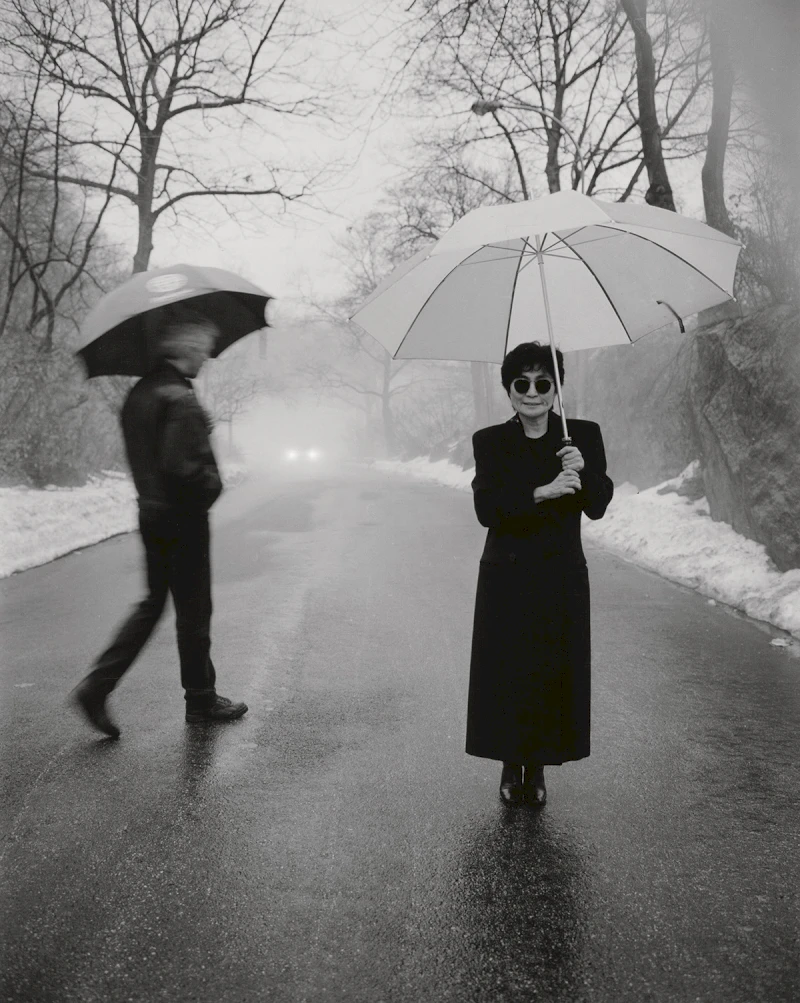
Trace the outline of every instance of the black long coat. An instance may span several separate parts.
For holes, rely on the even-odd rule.
[[[551,411],[545,436],[528,439],[518,418],[480,430],[472,437],[476,467],[472,485],[477,518],[489,530],[480,563],[475,610],[469,690],[466,750],[471,755],[523,764],[558,764],[590,755],[590,615],[588,574],[580,536],[581,514],[601,519],[613,495],[613,483],[607,475],[605,453],[599,425],[590,421],[570,420],[569,429],[574,445],[581,451],[586,466],[580,473],[582,488],[573,495],[537,503],[533,498],[534,488],[550,483],[562,469],[557,452],[562,446],[560,419]]]

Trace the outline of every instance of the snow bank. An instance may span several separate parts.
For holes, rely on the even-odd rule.
[[[65,554],[116,535],[134,530],[137,525],[137,508],[132,482],[127,475],[116,472],[106,472],[100,476],[90,477],[86,485],[70,488],[50,486],[42,490],[23,487],[0,488],[0,577],[43,564]],[[225,482],[230,485],[243,479],[246,470],[239,464],[223,464],[222,471]]]
[[[583,520],[583,534],[587,542],[616,552],[639,565],[744,612],[753,618],[766,621],[800,638],[800,568],[781,573],[770,560],[763,546],[738,534],[727,524],[712,521],[705,498],[693,502],[671,491],[659,494],[665,488],[677,488],[697,471],[696,461],[676,478],[640,492],[630,483],[617,486],[614,498],[604,518],[598,521]],[[446,460],[433,462],[420,458],[410,461],[379,461],[375,468],[402,474],[468,491],[475,471],[464,471]]]

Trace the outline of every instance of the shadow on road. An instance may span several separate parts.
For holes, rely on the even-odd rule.
[[[540,990],[575,984],[577,971],[581,966],[586,929],[588,882],[585,875],[585,863],[575,840],[566,830],[557,828],[544,813],[523,809],[503,812],[472,834],[462,850],[453,900],[454,920],[464,934],[464,957],[479,959],[472,977],[488,989],[500,985],[511,992],[536,985]]]

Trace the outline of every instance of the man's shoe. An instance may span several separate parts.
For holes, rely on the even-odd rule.
[[[501,774],[500,793],[501,800],[506,804],[514,804],[518,803],[522,800],[523,790],[523,784],[522,767],[515,764],[508,764],[504,763]]]
[[[248,706],[242,702],[234,702],[229,699],[215,694],[213,703],[197,707],[187,703],[185,718],[187,722],[228,722],[242,717],[248,711]]]
[[[526,767],[525,772],[524,790],[527,803],[540,807],[545,805],[547,798],[547,792],[544,777],[544,770],[542,765],[537,767]]]
[[[111,738],[116,739],[120,738],[120,730],[109,717],[105,706],[106,696],[99,692],[84,680],[71,692],[70,697],[72,703],[87,719],[94,728]]]

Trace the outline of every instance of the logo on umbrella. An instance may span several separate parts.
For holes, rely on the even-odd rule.
[[[160,295],[172,293],[184,287],[189,281],[187,276],[177,273],[155,276],[146,281],[146,289],[153,294]]]

